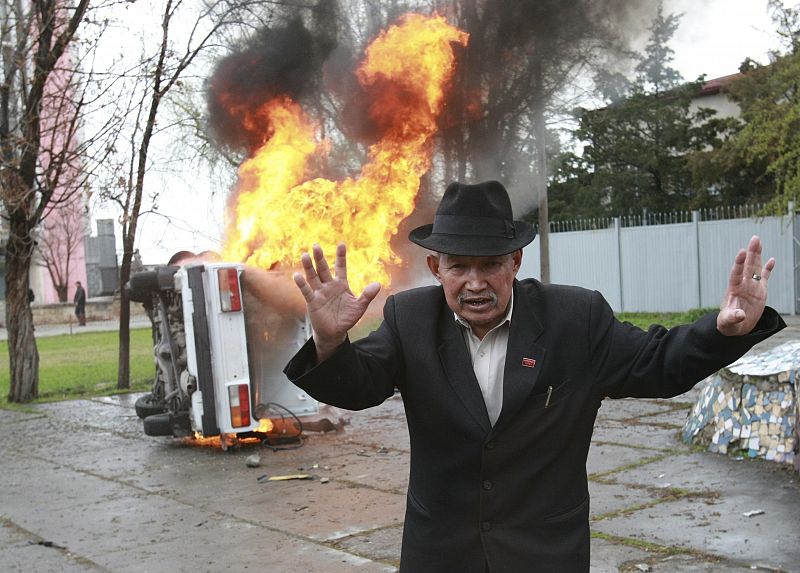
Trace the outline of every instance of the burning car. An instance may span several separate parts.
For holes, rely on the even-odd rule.
[[[152,436],[219,436],[223,450],[238,443],[242,438],[283,435],[288,437],[302,433],[302,417],[313,418],[319,411],[319,403],[288,381],[282,371],[283,366],[309,336],[305,315],[274,296],[286,278],[233,263],[195,261],[183,266],[169,265],[133,274],[126,288],[132,301],[142,302],[152,319],[156,373],[151,392],[136,400],[136,413],[143,421],[145,434]],[[262,273],[256,286],[249,288],[245,273]]]
[[[247,152],[231,194],[222,258],[247,264],[195,261],[182,267],[167,266],[132,276],[128,286],[131,298],[147,305],[153,318],[157,373],[152,392],[138,400],[137,411],[149,435],[220,435],[224,447],[242,436],[262,432],[272,423],[291,428],[295,423],[277,419],[276,410],[294,417],[317,413],[319,405],[288,382],[281,370],[308,335],[304,303],[291,279],[267,279],[279,270],[261,271],[257,269],[291,269],[313,243],[332,253],[340,240],[348,245],[348,284],[357,293],[373,280],[390,286],[393,272],[407,267],[391,245],[400,224],[414,212],[421,179],[432,170],[434,143],[456,65],[457,55],[468,43],[468,34],[448,24],[444,16],[407,14],[372,40],[354,74],[362,93],[363,117],[371,137],[360,172],[337,180],[327,178],[327,157],[332,140],[294,97],[280,89],[282,73],[263,75],[274,59],[274,50],[236,50],[220,60],[209,82],[209,120],[216,138],[227,146]],[[340,428],[328,420],[318,427],[323,431]],[[275,293],[288,285],[293,295]],[[301,300],[297,306],[284,304],[293,297]],[[286,35],[295,45],[298,35],[292,31]],[[251,273],[265,273],[250,283]],[[297,66],[286,67],[294,78]],[[259,304],[265,300],[278,300],[276,304]]]

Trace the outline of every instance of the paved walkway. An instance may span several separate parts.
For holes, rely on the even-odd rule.
[[[0,411],[0,571],[123,572],[268,571],[272,573],[371,573],[397,571],[408,469],[409,446],[401,400],[395,397],[375,409],[345,414],[351,421],[340,433],[308,433],[303,447],[279,452],[255,443],[225,453],[216,445],[144,436],[130,395],[41,405],[28,412]],[[593,573],[648,571],[665,573],[771,571],[800,572],[800,477],[787,467],[760,460],[737,459],[693,450],[676,438],[693,402],[691,395],[672,400],[609,400],[601,407],[587,464],[591,492],[592,568]],[[311,480],[266,481],[267,476],[310,474]],[[800,336],[799,320],[772,344]],[[261,467],[247,467],[246,457],[259,454]]]
[[[105,320],[103,321],[88,321],[84,327],[78,326],[77,322],[71,323],[37,325],[35,331],[36,337],[42,337],[62,335],[70,335],[79,334],[85,332],[110,331],[115,331],[119,329],[119,320]],[[149,328],[151,323],[147,317],[136,317],[131,319],[130,328]],[[4,327],[0,327],[0,341],[4,341],[8,339],[8,330]]]

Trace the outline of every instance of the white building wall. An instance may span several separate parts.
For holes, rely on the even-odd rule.
[[[739,117],[741,113],[740,107],[736,103],[729,99],[725,93],[720,92],[712,95],[708,95],[693,99],[690,105],[690,111],[694,113],[701,108],[709,108],[717,111],[717,117],[725,118],[728,117]]]

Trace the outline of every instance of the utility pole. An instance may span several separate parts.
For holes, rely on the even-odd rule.
[[[543,284],[550,284],[549,237],[549,225],[547,179],[545,107],[545,98],[544,94],[542,60],[540,54],[535,54],[533,63],[534,83],[535,94],[533,114],[534,128],[535,170],[534,179],[538,197],[538,229],[540,252],[540,279]]]

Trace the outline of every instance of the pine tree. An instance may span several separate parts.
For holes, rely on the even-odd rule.
[[[603,109],[583,112],[575,137],[584,143],[582,158],[589,172],[579,178],[602,205],[598,214],[620,215],[645,210],[661,212],[697,208],[711,204],[717,199],[703,186],[697,187],[691,167],[692,153],[719,145],[719,134],[726,124],[715,119],[713,110],[692,111],[691,106],[692,98],[700,89],[702,78],[685,84],[680,74],[673,66],[674,53],[669,44],[680,23],[680,15],[664,13],[661,3],[651,24],[648,43],[635,69],[636,74],[623,100],[609,105]]]

